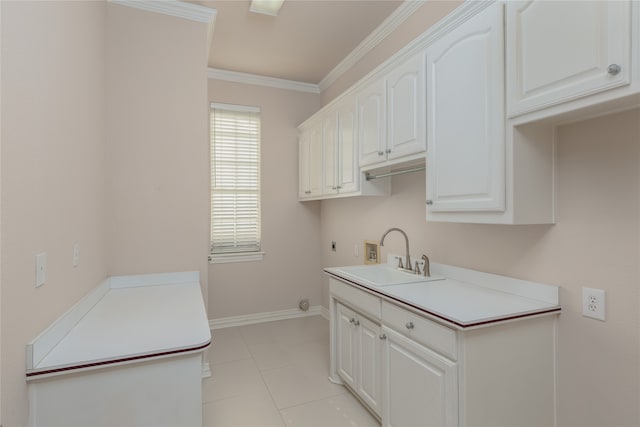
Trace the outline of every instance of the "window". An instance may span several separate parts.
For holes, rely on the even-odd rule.
[[[259,108],[220,104],[211,104],[210,121],[211,200],[210,261],[215,262],[229,262],[262,259],[261,246],[260,197],[260,112]]]

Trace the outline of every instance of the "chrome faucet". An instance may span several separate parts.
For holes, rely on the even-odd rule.
[[[406,242],[406,260],[405,264],[409,270],[410,268],[411,270],[411,263],[409,247],[409,240],[407,234],[402,230],[398,228],[391,228],[386,231],[383,234],[380,240],[380,246],[384,246],[384,240],[388,233],[392,231],[397,231],[401,233],[404,237]]]

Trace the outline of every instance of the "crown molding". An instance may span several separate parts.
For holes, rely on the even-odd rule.
[[[217,10],[198,5],[175,0],[108,0],[108,2],[125,6],[172,16],[209,24],[213,22],[217,14]]]
[[[318,85],[307,83],[275,78],[252,74],[223,70],[222,69],[208,68],[208,78],[246,84],[270,87],[281,89],[318,94],[320,93],[320,89]]]
[[[371,33],[346,57],[323,78],[318,85],[321,91],[325,90],[341,76],[388,36],[428,0],[404,0],[402,4],[388,17]]]

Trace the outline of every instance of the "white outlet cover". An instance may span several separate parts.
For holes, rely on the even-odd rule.
[[[602,321],[606,320],[605,314],[606,300],[605,291],[600,289],[582,287],[582,312],[583,316],[594,318]]]
[[[36,255],[35,264],[36,276],[35,281],[35,287],[39,287],[45,284],[46,278],[46,253],[43,253]]]

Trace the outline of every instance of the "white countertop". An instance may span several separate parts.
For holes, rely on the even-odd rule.
[[[326,268],[325,272],[332,276],[391,300],[401,302],[438,319],[443,320],[458,328],[469,328],[524,317],[549,313],[557,313],[561,310],[558,301],[558,287],[526,281],[461,268],[432,263],[432,272],[444,279],[427,281],[416,281],[416,277],[406,279],[408,283],[374,286],[370,279],[358,280],[356,273],[361,268],[347,267]],[[376,268],[392,268],[385,265]]]
[[[132,276],[115,278],[102,285],[59,319],[56,323],[32,342],[27,350],[28,359],[27,376],[32,377],[100,366],[202,350],[210,344],[211,337],[198,278],[191,273],[162,275]]]

